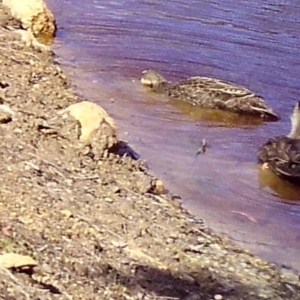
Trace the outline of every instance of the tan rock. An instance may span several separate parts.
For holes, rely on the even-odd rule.
[[[73,104],[68,107],[60,112],[60,114],[64,114],[68,113],[76,119],[80,123],[81,127],[81,133],[80,140],[84,141],[88,141],[94,136],[95,132],[99,133],[104,127],[110,127],[110,134],[116,136],[117,130],[116,124],[112,118],[108,114],[105,110],[96,104],[88,101],[85,101]]]
[[[32,267],[37,266],[37,262],[29,256],[22,255],[14,253],[5,253],[1,255],[0,256],[0,267],[5,268],[13,268]]]
[[[160,195],[165,193],[166,192],[164,184],[161,180],[156,179],[152,179],[150,183],[151,186],[148,192],[150,192],[154,194]]]
[[[5,124],[10,122],[11,120],[12,122],[12,117],[14,114],[14,113],[9,106],[2,104],[0,106],[0,124]]]
[[[13,17],[21,21],[24,29],[31,31],[35,37],[46,36],[53,37],[55,33],[56,28],[55,21],[54,17],[52,13],[47,7],[43,0],[3,0],[3,5],[9,8]]]

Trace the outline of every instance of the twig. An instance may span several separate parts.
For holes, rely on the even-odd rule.
[[[203,139],[202,142],[202,144],[198,150],[196,154],[196,155],[200,154],[205,153],[208,145],[207,144],[206,139]]]

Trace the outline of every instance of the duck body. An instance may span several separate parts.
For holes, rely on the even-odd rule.
[[[196,76],[174,83],[167,81],[158,73],[152,70],[147,70],[143,72],[141,80],[142,84],[149,87],[154,92],[166,94],[169,98],[177,99],[188,102],[193,105],[200,106],[204,108],[213,108],[231,111],[238,113],[254,114],[272,120],[278,120],[279,118],[278,114],[269,107],[267,105],[262,97],[243,87],[216,79],[205,77]]]
[[[258,157],[260,162],[264,164],[273,172],[277,175],[287,180],[300,183],[300,139],[293,139],[286,136],[278,136],[268,140],[259,150]]]
[[[292,125],[291,132],[287,136],[283,135],[271,138],[267,142],[261,146],[259,150],[258,155],[259,162],[266,166],[277,175],[292,182],[300,184],[300,103],[297,103],[291,117]]]

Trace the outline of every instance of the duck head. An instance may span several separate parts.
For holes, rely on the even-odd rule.
[[[142,73],[141,82],[143,85],[148,87],[157,92],[163,92],[165,86],[167,86],[169,82],[162,76],[157,72],[153,70],[144,70]]]
[[[291,130],[288,136],[288,137],[296,139],[300,139],[300,102],[297,102],[293,111],[290,118],[291,120]]]

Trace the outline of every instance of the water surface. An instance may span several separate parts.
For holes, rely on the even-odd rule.
[[[164,179],[169,189],[181,196],[186,207],[195,215],[204,219],[207,224],[216,230],[228,233],[236,240],[257,254],[272,261],[300,270],[298,255],[300,248],[300,190],[269,173],[260,169],[256,163],[257,149],[268,137],[289,132],[289,115],[299,96],[300,60],[299,52],[300,44],[300,4],[293,1],[249,1],[188,1],[161,1],[151,0],[111,1],[47,0],[56,15],[59,27],[58,36],[54,48],[60,61],[71,75],[80,92],[93,101],[106,108],[118,123],[121,138],[127,140],[149,165],[153,173]],[[215,77],[242,85],[264,96],[272,107],[283,117],[279,122],[265,123],[227,113],[203,110],[150,93],[140,85],[139,80],[142,71],[148,68],[154,68],[172,81],[196,75]],[[209,145],[206,154],[196,155],[204,137]]]

